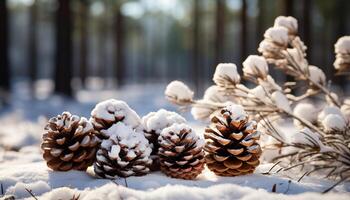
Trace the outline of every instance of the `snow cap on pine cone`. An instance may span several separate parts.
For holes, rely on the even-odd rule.
[[[175,103],[180,103],[180,104],[185,102],[192,101],[194,93],[195,92],[191,91],[187,85],[180,81],[173,81],[167,85],[165,92],[166,97],[171,101]]]
[[[123,101],[114,99],[109,99],[98,103],[92,111],[90,120],[94,126],[94,128],[98,130],[105,129],[109,128],[111,125],[121,121],[125,124],[132,127],[132,128],[136,128],[140,126],[141,122],[141,120],[137,113],[132,109],[128,106],[128,104]]]
[[[151,155],[153,162],[153,163],[150,170],[155,171],[159,170],[159,161],[158,150],[159,146],[158,141],[159,134],[160,134],[162,130],[174,124],[175,123],[185,123],[186,121],[183,117],[176,113],[162,109],[158,110],[160,111],[155,112],[151,112],[142,118],[142,124],[144,129],[143,131],[145,136],[148,140],[152,147],[152,151]]]
[[[288,29],[288,34],[292,36],[295,36],[297,34],[298,30],[298,23],[296,19],[294,17],[290,16],[280,16],[276,18],[274,23],[274,27],[284,27]]]
[[[294,115],[296,115],[296,116],[304,119],[308,121],[313,124],[316,124],[317,122],[317,116],[319,111],[318,110],[313,104],[309,103],[300,103],[296,105],[293,111]],[[294,119],[294,124],[297,126],[301,126],[301,124],[298,120]]]
[[[158,140],[160,146],[159,153],[161,168],[162,172],[169,176],[176,178],[189,179],[193,179],[199,175],[204,168],[204,153],[203,148],[205,143],[204,139],[200,138],[192,129],[191,127],[186,124],[182,123],[180,124],[176,123],[171,126],[162,130]]]
[[[213,80],[215,83],[217,85],[221,87],[225,87],[234,85],[239,83],[240,81],[240,75],[238,74],[236,65],[232,63],[221,63],[217,65],[213,78]]]
[[[156,112],[151,112],[142,118],[142,124],[145,130],[149,132],[154,131],[159,135],[160,133],[163,129],[168,127],[175,123],[184,123],[186,122],[185,118],[184,118],[177,113],[175,112],[168,111],[164,109],[161,109]]]
[[[247,58],[243,63],[243,72],[245,76],[253,78],[257,78],[266,79],[266,78],[268,74],[268,66],[266,61],[264,57],[256,55],[251,55],[247,57]]]
[[[150,155],[152,150],[147,140],[142,133],[135,130],[130,127],[122,122],[118,122],[106,130],[102,130],[104,134],[110,136],[106,139],[102,140],[102,142],[96,156],[96,161],[94,165],[94,170],[96,174],[100,177],[107,178],[126,177],[134,175],[143,175],[149,172],[149,167],[152,162]]]
[[[323,71],[319,68],[315,66],[311,65],[309,65],[309,77],[312,81],[320,84],[321,85],[325,85],[326,83],[326,77]]]
[[[322,124],[326,132],[337,131],[345,131],[347,127],[347,123],[346,118],[345,120],[343,116],[336,114],[329,114],[323,119]]]

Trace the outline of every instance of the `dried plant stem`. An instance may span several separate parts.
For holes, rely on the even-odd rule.
[[[305,75],[298,63],[294,59],[290,54],[288,51],[286,54],[282,54],[287,60],[295,69],[298,73],[300,77],[302,77],[308,81],[310,83],[311,83],[324,93],[325,95],[329,97],[332,102],[338,107],[340,107],[341,106],[339,102],[334,98],[329,90],[325,87],[317,82],[313,81],[310,77],[309,75]]]
[[[298,116],[297,116],[291,112],[289,111],[284,110],[285,113],[290,116],[296,119],[304,125],[310,129],[315,131],[321,135],[324,136],[325,134],[322,130],[315,126],[313,124],[306,120]]]
[[[327,88],[320,84],[316,82],[311,79],[309,78],[311,77],[306,77],[309,82],[310,82],[326,94],[334,104],[338,107],[340,107],[341,106],[339,102],[338,102]]]

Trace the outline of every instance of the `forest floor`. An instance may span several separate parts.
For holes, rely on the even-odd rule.
[[[350,199],[350,182],[342,183],[326,194],[321,193],[336,182],[318,177],[304,177],[301,181],[297,181],[302,175],[301,171],[275,172],[280,168],[276,165],[271,171],[267,173],[274,165],[273,163],[265,163],[260,165],[254,174],[236,177],[218,177],[207,169],[194,180],[189,181],[170,178],[159,172],[155,172],[141,177],[133,177],[111,180],[94,178],[92,167],[88,169],[87,173],[78,171],[56,172],[49,169],[42,158],[40,148],[41,136],[46,120],[51,117],[66,111],[89,118],[92,109],[97,102],[110,98],[124,100],[141,116],[161,108],[176,111],[175,107],[171,105],[164,99],[163,92],[166,86],[162,84],[132,85],[124,87],[119,90],[101,90],[97,89],[81,90],[76,93],[76,100],[71,100],[57,96],[48,96],[51,82],[43,81],[38,83],[36,98],[32,99],[27,84],[19,82],[15,84],[13,91],[15,91],[11,98],[11,103],[8,107],[0,109],[0,199],[11,196],[17,199],[30,199],[34,196],[38,199],[71,199],[75,197],[82,199],[210,199],[328,199]],[[202,134],[206,123],[195,122],[189,113],[183,113],[198,134]]]

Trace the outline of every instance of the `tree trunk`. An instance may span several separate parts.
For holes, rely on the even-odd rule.
[[[284,1],[282,5],[282,15],[289,16],[293,16],[294,11],[294,7],[293,0],[284,0]]]
[[[216,0],[216,36],[215,51],[215,64],[221,63],[224,55],[224,48],[225,24],[225,16],[226,4],[226,0]]]
[[[72,73],[72,29],[72,21],[70,4],[70,0],[58,0],[58,9],[56,15],[56,35],[55,70],[55,92],[61,94],[68,96],[72,96],[72,89],[71,85]]]
[[[310,19],[311,21],[312,11],[311,7],[312,1],[313,0],[303,0],[303,30],[304,28],[303,35],[303,40],[306,46],[308,47],[307,52],[309,56],[307,57],[311,58],[312,50],[312,46],[310,34],[311,26]]]
[[[241,62],[242,62],[246,59],[247,55],[247,32],[247,2],[246,0],[242,0],[241,17],[240,16],[241,22],[241,43],[240,47],[241,51]]]
[[[86,82],[88,64],[87,60],[88,46],[88,16],[89,18],[88,11],[88,1],[86,0],[80,0],[79,9],[80,7],[80,39],[79,43],[80,53],[80,64],[79,62],[80,73],[79,73],[81,81],[82,87],[85,88]]]
[[[10,90],[10,77],[9,54],[9,47],[8,40],[9,42],[8,33],[9,29],[8,28],[8,16],[7,1],[5,0],[1,0],[0,3],[0,100],[5,100],[5,103],[8,99],[8,94]]]
[[[266,1],[264,0],[259,0],[258,3],[259,15],[258,13],[257,20],[257,27],[256,38],[257,44],[256,43],[257,48],[259,44],[263,39],[263,35],[265,31],[266,27],[265,26],[265,21],[266,15],[264,15],[266,11]]]
[[[28,55],[29,75],[32,92],[33,95],[35,95],[35,88],[34,84],[37,78],[37,73],[38,69],[37,62],[37,16],[37,3],[38,2],[34,1],[30,8],[29,13],[29,48]]]
[[[200,53],[199,46],[199,42],[200,16],[200,0],[194,0],[193,9],[193,14],[192,29],[193,27],[192,34],[192,42],[193,40],[192,47],[192,75],[195,87],[197,94],[200,88],[200,74],[199,59]]]
[[[116,42],[116,67],[115,65],[116,71],[116,82],[118,87],[123,85],[125,82],[125,57],[124,53],[125,49],[124,40],[124,17],[121,12],[121,5],[118,5],[115,16],[116,23],[115,24],[116,32],[115,30]]]

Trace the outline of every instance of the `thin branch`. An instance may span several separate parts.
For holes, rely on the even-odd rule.
[[[32,192],[32,190],[25,188],[25,189],[35,200],[39,200],[38,199]]]

